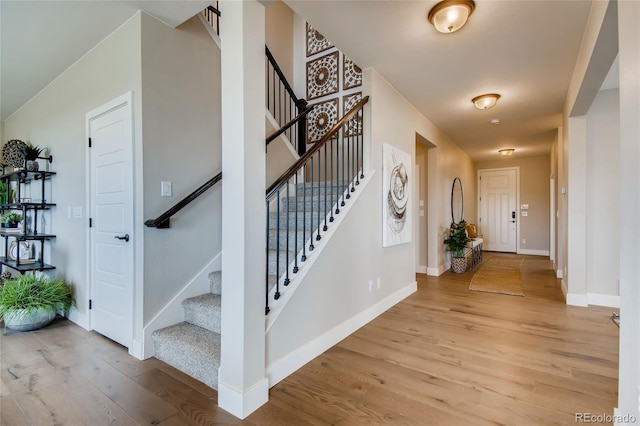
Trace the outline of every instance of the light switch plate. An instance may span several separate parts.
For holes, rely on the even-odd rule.
[[[529,205],[527,204],[521,204],[521,208],[522,210],[526,210],[529,209]]]
[[[76,219],[82,218],[82,207],[80,206],[74,206],[73,209],[73,218]]]
[[[164,197],[171,197],[172,195],[172,182],[170,181],[161,181],[161,196]]]
[[[524,217],[528,216],[528,212],[527,211],[523,211],[522,210],[521,215]]]

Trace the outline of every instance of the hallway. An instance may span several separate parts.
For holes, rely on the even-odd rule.
[[[459,275],[448,272],[439,277],[418,276],[418,291],[271,389],[269,402],[242,422],[215,406],[217,393],[154,358],[143,362],[128,356],[120,346],[96,334],[85,331],[66,320],[58,320],[51,326],[33,333],[6,333],[1,336],[0,414],[3,425],[88,425],[113,424],[205,425],[220,424],[276,425],[331,424],[352,425],[373,424],[440,425],[519,424],[573,424],[576,413],[611,414],[617,400],[618,330],[609,317],[612,309],[599,307],[579,308],[565,305],[548,259],[525,255],[521,272],[525,297],[469,292],[467,288],[474,270]]]

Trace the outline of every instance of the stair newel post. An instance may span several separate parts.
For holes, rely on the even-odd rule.
[[[298,175],[297,172],[294,176],[294,181],[295,195],[294,193],[295,201],[295,222],[294,245],[294,264],[293,273],[297,273],[299,269],[298,266],[298,216],[299,212],[298,210],[299,206],[298,197]]]
[[[270,243],[269,233],[270,227],[270,223],[269,200],[267,197],[266,202],[266,259],[270,258],[269,257]],[[269,303],[269,272],[268,268],[265,268],[265,316],[270,312]]]
[[[289,273],[289,255],[290,247],[289,243],[290,227],[290,217],[291,213],[289,205],[290,201],[290,191],[289,189],[290,183],[288,180],[286,188],[286,207],[285,212],[287,216],[286,223],[286,246],[285,261],[286,259],[285,266],[285,275],[284,285],[288,286],[290,282]]]
[[[307,142],[306,139],[307,119],[306,115],[297,123],[297,152],[301,157],[306,151],[306,146]],[[298,114],[305,110],[307,107],[307,101],[303,99],[298,99],[296,102],[296,106]]]

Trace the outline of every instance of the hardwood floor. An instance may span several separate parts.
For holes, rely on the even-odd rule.
[[[613,309],[597,307],[582,308],[565,306],[559,285],[546,259],[526,256],[521,269],[525,297],[470,292],[467,288],[474,270],[458,275],[448,272],[437,278],[418,274],[418,291],[271,389],[269,402],[242,422],[216,406],[216,392],[156,359],[139,361],[129,356],[121,346],[60,318],[44,330],[26,333],[6,332],[0,339],[0,424],[5,425],[206,425],[219,424],[276,425],[353,425],[378,424],[425,425],[472,425],[495,424],[515,425],[574,424],[575,413],[610,414],[617,403],[618,329],[609,317]]]

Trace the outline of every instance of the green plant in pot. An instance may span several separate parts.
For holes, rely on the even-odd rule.
[[[22,153],[24,157],[27,162],[26,166],[27,170],[31,171],[35,171],[39,170],[39,164],[37,160],[40,155],[43,149],[39,147],[30,143],[28,143],[22,147]]]
[[[449,238],[445,239],[444,243],[448,245],[451,252],[452,260],[452,271],[458,273],[462,273],[466,271],[467,263],[465,253],[465,246],[474,239],[468,237],[466,230],[467,224],[463,219],[460,223],[452,223],[451,225]]]
[[[13,212],[4,212],[0,217],[0,222],[2,223],[2,227],[9,228],[16,228],[21,221],[22,223],[23,217],[21,214]]]
[[[0,316],[4,321],[6,327],[13,330],[22,331],[29,331],[43,327],[48,324],[55,318],[56,312],[67,313],[74,303],[71,287],[61,278],[49,278],[45,276],[23,275],[19,277],[5,280],[3,285],[0,289]]]
[[[13,196],[13,190],[9,189],[7,194],[7,184],[4,182],[0,182],[0,205],[9,203]]]

